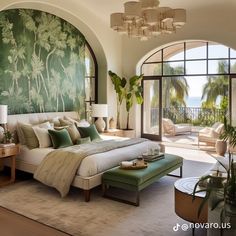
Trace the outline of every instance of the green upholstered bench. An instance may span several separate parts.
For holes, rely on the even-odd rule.
[[[157,180],[166,175],[177,177],[182,177],[182,172],[183,158],[179,156],[170,154],[165,154],[165,158],[161,159],[157,161],[151,162],[148,163],[148,167],[144,169],[134,170],[125,170],[118,167],[113,168],[105,172],[102,177],[103,192],[103,196],[108,198],[130,204],[137,206],[139,206],[139,192],[146,187],[153,183]],[[127,190],[134,191],[136,194],[136,198],[135,202],[126,201],[107,194],[109,186],[115,187]],[[180,176],[174,175],[170,175],[169,173],[177,169],[180,168]]]

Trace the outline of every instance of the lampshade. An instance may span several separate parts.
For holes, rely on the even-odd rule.
[[[137,19],[141,17],[142,13],[141,8],[141,3],[139,2],[132,1],[124,3],[125,15],[128,19],[133,19],[133,18]]]
[[[110,20],[110,24],[111,28],[116,30],[124,28],[124,23],[123,19],[124,17],[124,13],[113,13],[112,15],[111,13]]]
[[[91,116],[94,117],[108,117],[108,105],[106,104],[92,104],[92,112]]]
[[[173,25],[178,28],[182,27],[186,22],[186,10],[184,9],[174,9],[174,16]]]
[[[6,124],[7,122],[7,114],[8,106],[6,105],[0,105],[0,124]]]
[[[140,0],[142,9],[153,9],[158,7],[160,2],[158,1],[160,0]]]
[[[154,25],[156,24],[158,20],[158,16],[157,11],[156,9],[146,9],[148,10],[144,10],[143,13],[143,17],[144,17],[147,24],[150,25]]]

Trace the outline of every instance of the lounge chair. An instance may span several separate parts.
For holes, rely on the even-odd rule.
[[[216,122],[212,127],[206,127],[200,130],[198,134],[198,147],[200,142],[204,142],[210,145],[215,145],[217,139],[219,139],[221,133],[223,132],[224,128],[224,124],[220,122]]]
[[[191,124],[179,124],[177,125],[173,123],[170,119],[164,118],[162,120],[164,134],[168,134],[173,136],[183,134],[190,132],[191,134]]]

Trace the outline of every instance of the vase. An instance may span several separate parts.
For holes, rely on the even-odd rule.
[[[216,142],[215,146],[216,150],[216,153],[221,156],[224,156],[227,150],[227,142],[223,141],[224,140],[217,139]]]
[[[116,123],[113,117],[109,120],[109,129],[116,129]]]

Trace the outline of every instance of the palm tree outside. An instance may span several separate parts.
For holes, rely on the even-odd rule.
[[[164,73],[170,75],[170,77],[166,77],[162,79],[163,83],[162,88],[163,93],[162,100],[163,108],[166,108],[180,106],[186,106],[185,98],[188,96],[188,92],[189,86],[187,81],[185,77],[183,76],[173,76],[176,74],[181,75],[179,74],[184,74],[184,68],[180,66],[175,68],[168,64],[163,64],[163,69]],[[152,101],[152,107],[156,107],[157,101],[156,101],[158,97],[156,93],[158,92],[158,89],[155,87],[158,86],[158,83],[154,83],[154,89],[153,93],[154,93]],[[157,66],[156,70],[159,70],[159,67]]]
[[[203,88],[202,95],[201,100],[202,98],[203,103],[201,104],[206,108],[216,108],[217,103],[218,99],[220,99],[219,103],[221,104],[223,100],[227,99],[228,97],[228,92],[229,80],[227,75],[220,75],[218,76],[209,76],[207,77],[207,81]],[[228,64],[224,61],[219,61],[218,66],[218,74],[227,74],[227,70]]]

